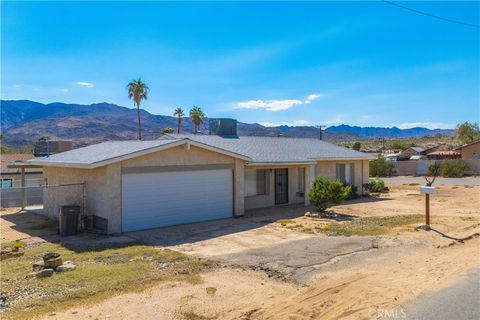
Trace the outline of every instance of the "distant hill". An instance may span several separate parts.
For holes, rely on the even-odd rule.
[[[454,129],[430,129],[421,127],[417,127],[405,129],[401,129],[396,127],[387,128],[377,127],[367,127],[351,126],[342,124],[338,126],[332,126],[326,129],[327,132],[331,133],[352,135],[361,138],[383,138],[381,137],[390,138],[419,138],[427,136],[434,136],[439,135],[448,136],[452,136],[456,133]]]
[[[44,104],[26,100],[1,100],[1,125],[5,142],[14,145],[18,145],[35,141],[42,135],[55,139],[72,139],[77,146],[90,144],[108,140],[120,140],[135,139],[137,130],[136,110],[108,103],[100,103],[88,105],[57,103]],[[343,125],[326,128],[323,136],[325,140],[332,140],[383,137],[416,137],[439,134],[452,134],[454,130],[431,130],[424,128],[403,129],[393,128],[365,128]],[[308,137],[317,138],[319,134],[318,129],[313,127],[292,127],[288,126],[266,127],[259,124],[250,124],[238,122],[238,131],[239,135],[264,136],[279,136]],[[145,139],[157,139],[162,130],[167,127],[176,128],[177,119],[171,116],[155,115],[141,109],[142,134]],[[193,126],[187,117],[183,119],[181,128],[182,132],[192,132]],[[208,132],[208,118],[202,126],[202,132]]]

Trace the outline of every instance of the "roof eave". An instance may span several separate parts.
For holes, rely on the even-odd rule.
[[[96,162],[88,163],[60,162],[54,162],[38,160],[33,159],[28,161],[29,164],[38,165],[46,167],[63,167],[83,169],[93,169],[118,162],[127,160],[152,153],[188,144],[211,151],[247,161],[251,160],[250,158],[245,156],[214,147],[186,138],[179,140],[174,140],[173,142],[150,148],[131,153],[121,156]]]

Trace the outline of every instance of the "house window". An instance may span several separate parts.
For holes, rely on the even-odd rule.
[[[355,177],[354,170],[354,164],[352,163],[347,163],[349,164],[342,163],[344,164],[337,164],[336,167],[336,178],[342,182],[342,183],[347,184],[353,185],[354,183],[354,175]]]
[[[480,152],[473,152],[473,158],[476,159],[480,160]]]
[[[298,192],[300,193],[304,193],[305,191],[305,168],[298,168]]]
[[[259,169],[257,170],[247,170],[245,176],[245,195],[248,196],[263,195],[267,194],[267,170],[263,169]]]
[[[13,180],[10,178],[3,178],[5,179],[1,179],[1,186],[2,190],[4,188],[12,188],[13,186]]]

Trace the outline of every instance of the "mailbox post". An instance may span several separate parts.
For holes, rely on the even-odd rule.
[[[423,194],[425,194],[425,206],[426,222],[426,226],[429,230],[430,226],[430,194],[435,194],[437,191],[437,189],[433,187],[429,186],[421,186],[420,188],[420,192]]]

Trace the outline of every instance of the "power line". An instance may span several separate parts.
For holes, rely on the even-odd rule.
[[[480,28],[480,25],[472,24],[460,21],[442,17],[431,14],[421,11],[404,6],[393,2],[392,1],[382,0],[384,2],[391,5],[419,14],[427,16],[441,20],[448,22],[467,26],[471,27]]]

